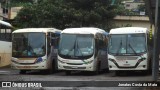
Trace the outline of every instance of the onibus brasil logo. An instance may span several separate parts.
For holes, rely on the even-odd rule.
[[[41,83],[31,82],[2,82],[2,87],[42,87],[42,84]]]

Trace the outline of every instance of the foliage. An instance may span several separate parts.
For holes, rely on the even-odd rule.
[[[119,12],[118,7],[117,5],[110,5],[111,1],[112,0],[44,0],[36,4],[34,4],[26,6],[20,11],[15,19],[16,24],[14,24],[18,27],[24,28],[29,27],[54,27],[60,29],[62,29],[70,27],[97,27],[108,30],[111,28],[112,28],[112,18]]]

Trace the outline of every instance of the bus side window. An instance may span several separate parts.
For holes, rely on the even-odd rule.
[[[0,29],[0,35],[1,33],[0,37],[0,40],[5,41],[5,37],[6,39],[5,34],[5,29]]]
[[[11,29],[0,29],[0,40],[5,41],[11,41]]]
[[[52,33],[51,36],[51,47],[52,45],[55,49],[56,45],[56,37],[54,33]]]
[[[102,34],[100,34],[99,37],[99,44],[100,48],[99,46],[100,49],[104,49],[104,45],[105,47],[104,43],[105,44],[104,42],[104,38]]]
[[[56,39],[57,49],[59,45],[60,35],[60,34],[56,34]]]
[[[55,47],[56,48],[58,48],[59,38],[60,35],[55,33],[52,33],[51,37],[52,35],[51,44],[51,45]]]
[[[11,41],[11,29],[6,29],[6,39],[7,41]]]
[[[51,41],[50,34],[52,33],[48,33],[47,40],[47,55],[49,55],[51,50],[51,46],[50,43],[51,45]]]

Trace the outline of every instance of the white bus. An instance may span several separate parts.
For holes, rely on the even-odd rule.
[[[61,34],[59,46],[58,53],[58,69],[60,70],[64,70],[66,74],[67,75],[71,74],[71,71],[92,71],[97,72],[94,74],[97,74],[99,70],[105,69],[108,68],[107,53],[107,39],[108,41],[107,35],[105,31],[97,28],[89,28],[82,27],[84,28],[70,28],[63,30]]]
[[[60,30],[53,28],[27,28],[23,29],[15,30],[12,34],[12,55],[11,66],[13,69],[17,69],[20,70],[20,74],[24,74],[27,72],[25,71],[34,70],[38,70],[47,71],[47,73],[51,73],[54,69],[55,71],[57,66],[56,58],[58,45],[58,41],[60,36],[61,30]]]
[[[160,71],[160,58],[159,58],[159,71]],[[160,57],[160,56],[159,56]]]
[[[7,66],[11,64],[11,60],[10,62],[11,59],[12,47],[11,37],[11,33],[13,28],[11,24],[7,22],[0,20],[0,67],[2,67]]]
[[[108,56],[109,70],[115,70],[117,75],[118,73],[119,75],[119,71],[124,70],[148,70],[151,66],[151,57],[149,41],[149,30],[148,32],[147,28],[137,27],[125,27],[121,28],[111,29],[109,33],[109,37],[108,52]]]

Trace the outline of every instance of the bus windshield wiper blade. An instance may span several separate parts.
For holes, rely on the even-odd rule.
[[[80,52],[82,56],[84,56],[80,48],[79,47],[78,41],[76,44],[77,47],[76,47],[79,52]]]
[[[138,55],[134,49],[131,45],[130,43],[128,44],[129,46],[136,55]]]
[[[68,53],[66,55],[68,56],[73,49],[75,49],[77,40],[75,40],[74,43],[73,47],[69,49]]]
[[[119,47],[117,51],[116,55],[118,55],[120,50],[122,46],[122,39],[119,46]]]

